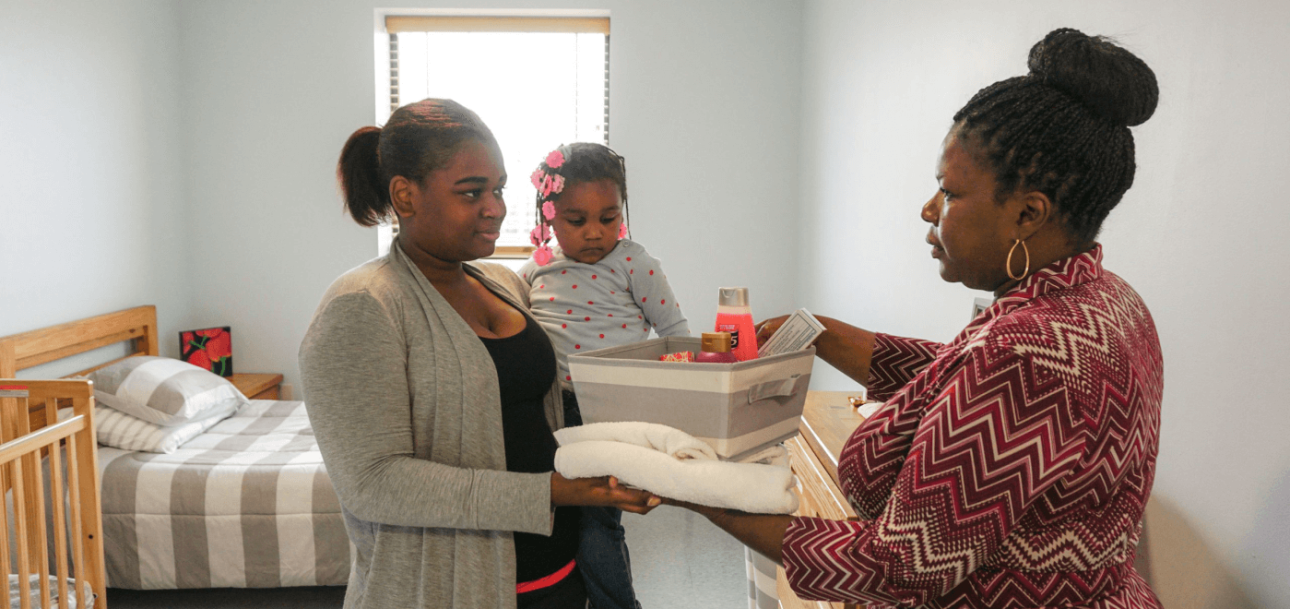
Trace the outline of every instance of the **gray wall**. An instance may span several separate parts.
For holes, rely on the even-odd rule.
[[[967,321],[973,297],[985,295],[939,280],[918,208],[935,192],[934,164],[952,115],[979,87],[1024,72],[1027,49],[1054,27],[1068,26],[1117,38],[1153,66],[1160,82],[1161,102],[1155,117],[1135,131],[1139,168],[1135,185],[1109,219],[1102,236],[1106,266],[1136,286],[1154,314],[1165,354],[1166,382],[1159,466],[1147,523],[1150,576],[1166,606],[1173,608],[1290,607],[1290,409],[1285,408],[1283,369],[1290,360],[1290,326],[1283,312],[1290,293],[1289,244],[1282,233],[1290,218],[1279,181],[1290,163],[1290,39],[1290,4],[1258,1],[1020,2],[866,2],[810,0],[805,9],[802,144],[801,299],[811,309],[883,331],[949,341]],[[814,383],[817,388],[854,387],[835,373]]]
[[[362,229],[342,215],[333,175],[335,159],[348,134],[374,117],[373,2],[340,1],[188,2],[182,3],[185,198],[194,224],[226,238],[220,265],[201,263],[203,282],[193,286],[192,314],[204,324],[232,324],[238,370],[282,370],[295,383],[297,347],[322,292],[337,275],[375,255],[375,229]],[[694,329],[710,327],[714,319],[718,285],[749,285],[755,312],[790,309],[796,256],[796,201],[801,7],[797,2],[683,1],[511,2],[496,7],[608,8],[611,12],[611,144],[628,159],[634,236],[661,259]],[[459,2],[411,2],[417,7],[460,6]]]
[[[209,259],[190,258],[190,248],[217,250],[223,236],[190,228],[179,157],[180,140],[177,8],[172,1],[132,0],[110,3],[70,0],[57,2],[6,1],[0,4],[0,336],[143,304],[158,304],[162,346],[173,356],[177,350],[177,330],[187,323],[191,271],[200,270]],[[76,371],[63,369],[53,376]]]

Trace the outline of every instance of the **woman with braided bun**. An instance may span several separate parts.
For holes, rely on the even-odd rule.
[[[996,301],[946,344],[873,333],[827,318],[816,354],[869,388],[869,395],[885,403],[848,438],[837,466],[842,490],[862,519],[854,522],[802,517],[752,515],[689,505],[750,546],[784,565],[790,586],[802,599],[866,603],[870,606],[1159,608],[1158,599],[1132,566],[1156,462],[1163,377],[1160,345],[1150,313],[1134,289],[1102,266],[1102,247],[1094,240],[1103,221],[1132,183],[1135,169],[1132,127],[1150,118],[1159,95],[1153,73],[1142,60],[1105,39],[1062,28],[1050,33],[1030,50],[1029,74],[982,88],[957,114],[944,142],[936,177],[940,186],[920,212],[930,227],[927,238],[944,280],[994,292]],[[758,337],[770,335],[784,318],[762,322]]]
[[[507,207],[501,195],[507,179],[497,141],[476,114],[451,100],[428,99],[396,109],[384,127],[363,127],[350,136],[341,153],[337,172],[349,214],[365,227],[396,214],[402,228],[388,255],[370,261],[340,276],[325,293],[300,348],[300,363],[309,418],[336,491],[355,554],[345,599],[345,608],[583,609],[588,601],[576,561],[581,506],[602,506],[645,514],[660,502],[656,496],[619,486],[613,478],[567,479],[554,471],[555,431],[564,425],[553,345],[528,310],[527,285],[508,268],[472,262],[492,254]]]

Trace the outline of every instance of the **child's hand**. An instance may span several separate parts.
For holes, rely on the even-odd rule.
[[[757,343],[759,347],[774,334],[785,322],[789,316],[784,315],[761,321],[755,325]]]
[[[661,499],[646,491],[628,488],[620,484],[614,476],[594,478],[569,479],[554,471],[551,478],[551,501],[554,506],[569,505],[611,507],[638,514],[646,514],[662,503]]]

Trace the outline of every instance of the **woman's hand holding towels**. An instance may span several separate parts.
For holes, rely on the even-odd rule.
[[[570,505],[612,507],[638,514],[645,514],[661,504],[661,499],[648,492],[622,487],[613,476],[583,477],[569,478],[557,471],[552,474],[551,485],[551,500],[552,506]]]

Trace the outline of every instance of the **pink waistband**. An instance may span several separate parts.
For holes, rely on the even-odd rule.
[[[572,560],[555,573],[536,580],[517,584],[517,594],[524,593],[548,587],[558,583],[570,574],[576,565],[576,560]]]

